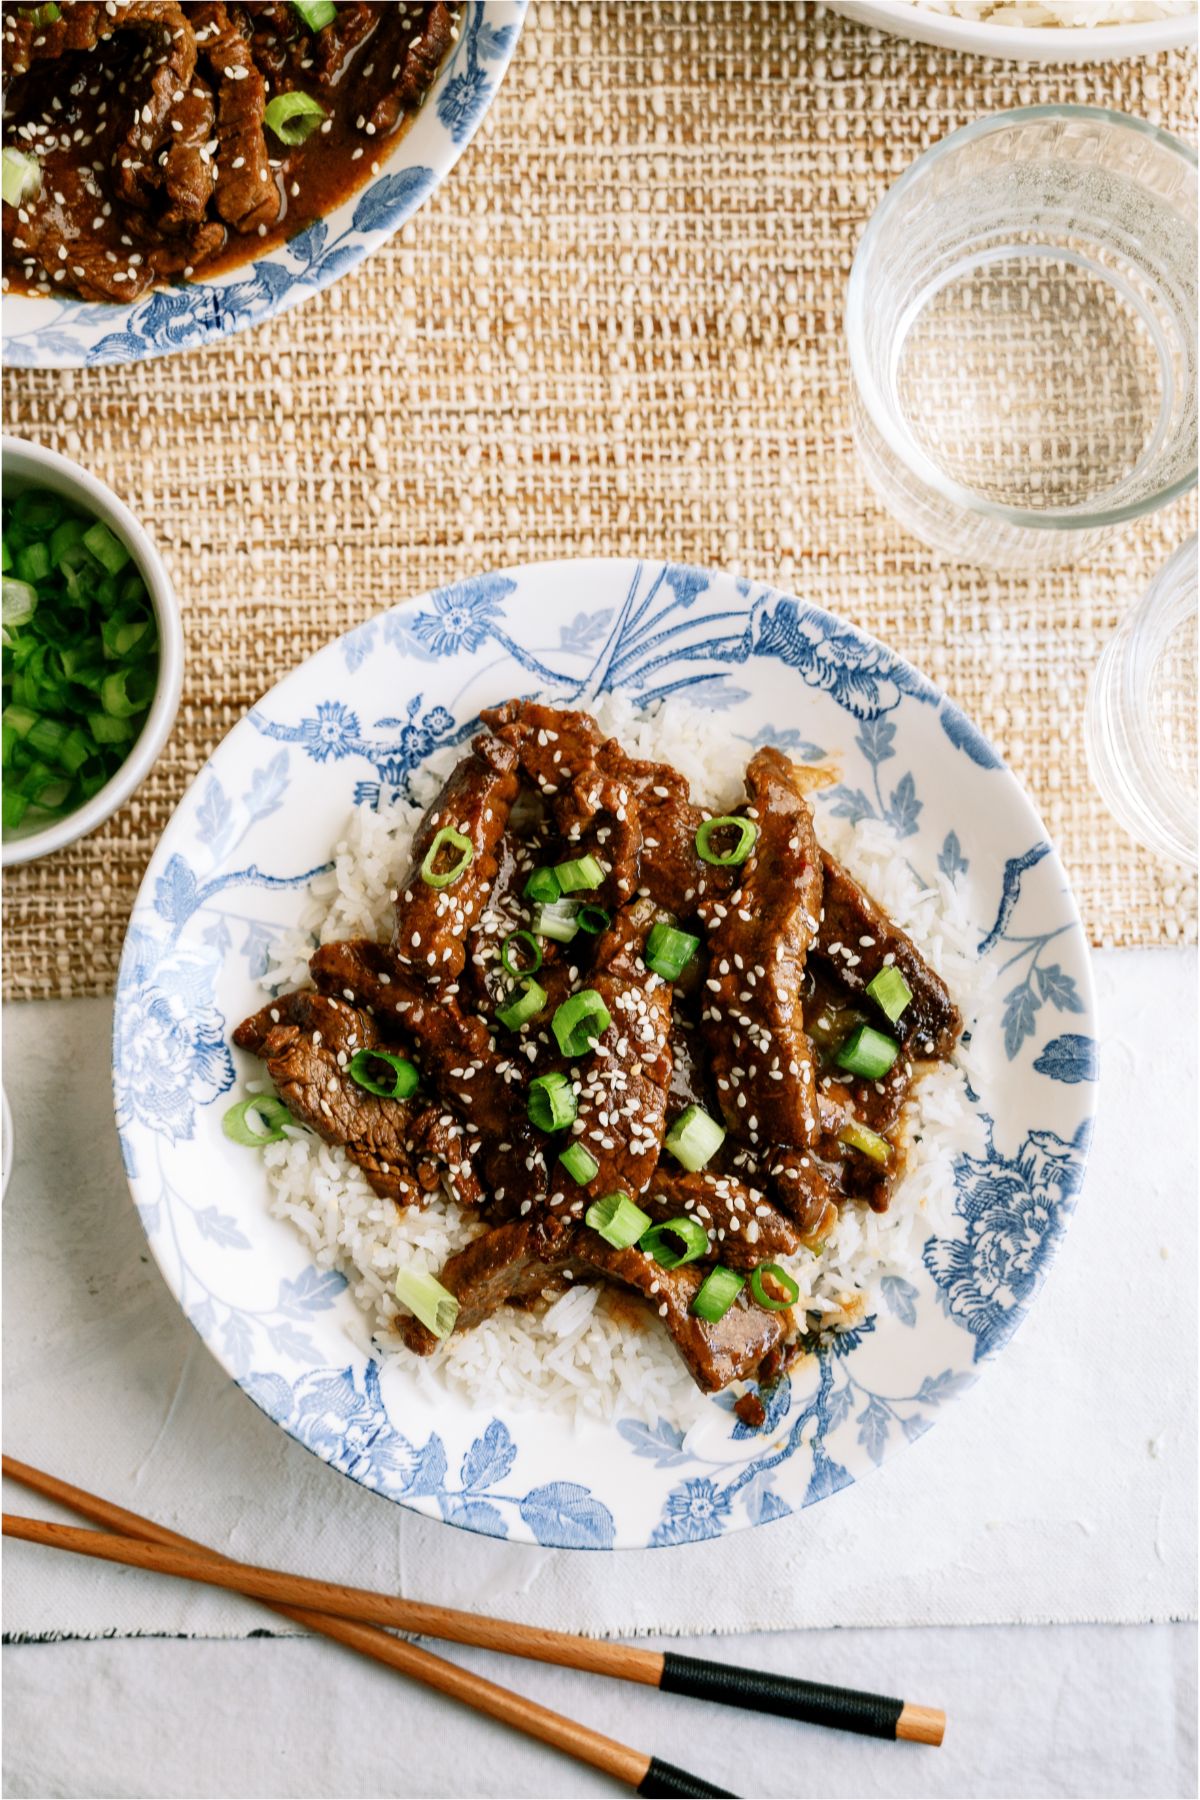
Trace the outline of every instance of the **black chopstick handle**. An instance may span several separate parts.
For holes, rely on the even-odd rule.
[[[904,1701],[681,1655],[665,1653],[660,1690],[682,1694],[885,1739],[895,1739]]]
[[[729,1791],[710,1784],[656,1757],[652,1757],[646,1773],[636,1792],[643,1796],[669,1796],[712,1797],[716,1800],[737,1800]]]

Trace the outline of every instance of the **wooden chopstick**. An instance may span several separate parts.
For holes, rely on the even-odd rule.
[[[228,1588],[282,1607],[295,1606],[360,1622],[476,1646],[797,1719],[881,1737],[940,1745],[946,1717],[941,1711],[890,1698],[737,1667],[719,1662],[645,1650],[543,1629],[240,1563],[179,1539],[171,1546],[150,1550],[127,1532],[112,1536],[5,1516],[4,1534],[80,1553]]]
[[[726,1790],[707,1783],[658,1758],[625,1745],[470,1672],[380,1628],[273,1601],[274,1609],[310,1630],[330,1638],[615,1777],[645,1796],[697,1795],[736,1800]],[[200,1555],[218,1565],[231,1561],[197,1542],[37,1468],[5,1455],[1,1460],[4,1475],[96,1522],[123,1541]],[[20,1523],[50,1533],[76,1530],[40,1521],[24,1520]],[[59,1545],[57,1538],[25,1532],[28,1540]],[[89,1539],[96,1534],[81,1532],[76,1534]],[[3,1529],[10,1534],[8,1516]]]

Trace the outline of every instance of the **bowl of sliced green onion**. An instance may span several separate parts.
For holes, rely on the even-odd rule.
[[[92,831],[127,801],[152,767],[171,729],[180,702],[184,645],[177,603],[162,560],[136,519],[108,488],[70,460],[24,439],[3,439],[2,643],[3,647],[3,865],[39,859]]]

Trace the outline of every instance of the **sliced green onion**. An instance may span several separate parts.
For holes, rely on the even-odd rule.
[[[533,934],[526,930],[516,930],[506,937],[501,947],[500,958],[505,971],[515,978],[534,973],[542,966],[543,957],[541,948]],[[516,963],[517,946],[527,946],[525,953],[532,959],[523,968]]]
[[[892,1023],[896,1023],[911,1001],[912,991],[900,970],[891,964],[881,969],[867,986],[866,991]]]
[[[696,1260],[705,1255],[709,1248],[709,1234],[696,1218],[683,1216],[654,1226],[640,1238],[638,1247],[652,1256],[659,1265],[666,1269],[671,1269]]]
[[[895,1040],[867,1025],[861,1025],[855,1029],[837,1054],[836,1061],[839,1067],[866,1080],[877,1080],[889,1071],[899,1054],[900,1046]]]
[[[40,193],[42,184],[42,174],[40,165],[37,159],[13,148],[4,147],[0,161],[0,188],[4,202],[16,208]]]
[[[29,19],[35,27],[41,27],[58,21],[61,16],[60,7],[52,0],[47,0],[47,4],[24,6],[20,9],[23,16]]]
[[[231,1106],[222,1117],[222,1130],[227,1137],[240,1146],[258,1148],[284,1139],[287,1133],[280,1127],[293,1122],[289,1109],[278,1099],[270,1096],[253,1096]],[[252,1124],[251,1120],[257,1120],[259,1125]]]
[[[578,992],[559,1005],[553,1017],[552,1028],[563,1056],[574,1057],[583,1055],[611,1024],[611,1016],[599,995],[593,989],[585,989]]]
[[[571,1143],[562,1153],[559,1160],[577,1184],[584,1185],[598,1173],[599,1164],[579,1141]]]
[[[82,543],[110,574],[117,574],[131,559],[131,554],[124,544],[100,521],[96,522],[83,533]]]
[[[69,518],[54,527],[50,540],[50,555],[53,566],[60,567],[67,558],[78,551],[82,543],[87,527],[83,520],[76,518]]]
[[[563,1129],[575,1119],[577,1112],[576,1099],[569,1079],[559,1071],[533,1079],[529,1087],[527,1105],[528,1118],[538,1129],[549,1132]]]
[[[358,1086],[373,1095],[393,1099],[405,1099],[415,1092],[419,1083],[419,1071],[410,1060],[384,1050],[363,1048],[356,1052],[349,1063],[347,1072]],[[391,1073],[390,1080],[371,1071],[377,1065],[384,1065]]]
[[[579,929],[590,935],[598,935],[608,929],[612,921],[611,914],[605,908],[592,904],[585,904],[580,907],[577,916],[577,924]]]
[[[497,1019],[510,1030],[517,1030],[537,1016],[546,1005],[548,997],[545,989],[529,976],[522,980],[514,991],[518,997],[497,1011]]]
[[[524,897],[541,903],[552,903],[560,898],[561,892],[557,876],[552,868],[545,867],[534,870],[527,879],[523,891]]]
[[[429,1331],[439,1339],[447,1337],[453,1331],[459,1311],[459,1300],[428,1272],[410,1267],[398,1271],[394,1286],[395,1297],[403,1305],[408,1308]]]
[[[327,111],[316,99],[298,90],[293,90],[275,96],[264,109],[263,121],[285,145],[294,146],[304,143],[327,116]]]
[[[708,1273],[693,1299],[690,1308],[692,1314],[708,1323],[716,1323],[726,1314],[744,1285],[744,1276],[718,1264]]]
[[[660,921],[653,926],[647,938],[644,957],[646,967],[667,980],[676,981],[699,947],[700,939]]]
[[[425,883],[437,889],[442,889],[452,886],[473,862],[474,852],[471,840],[451,827],[443,827],[436,834],[421,865],[420,876]],[[458,859],[448,868],[438,871],[436,867],[438,856],[449,846],[458,852]]]
[[[692,1172],[702,1169],[719,1149],[726,1135],[725,1130],[700,1107],[692,1104],[676,1121],[664,1138],[664,1146],[684,1168]]]
[[[294,9],[310,31],[316,32],[322,29],[336,17],[336,7],[331,0],[293,0]]]
[[[103,713],[87,715],[87,724],[97,745],[114,745],[129,741],[134,735],[134,728],[131,717],[116,717]]]
[[[714,866],[725,867],[740,865],[747,859],[758,835],[758,828],[754,821],[744,818],[729,816],[722,816],[704,821],[695,833],[695,847],[702,860]],[[737,832],[737,840],[730,849],[720,853],[711,847],[713,837],[724,830]]]
[[[882,1165],[886,1165],[891,1161],[892,1148],[887,1139],[862,1124],[851,1122],[842,1128],[838,1135],[840,1142]]]
[[[4,726],[21,738],[27,737],[37,722],[37,715],[25,708],[11,703],[4,708],[2,716]]]
[[[0,606],[2,610],[2,622],[5,628],[14,628],[26,623],[32,618],[38,604],[38,595],[36,589],[26,581],[5,576],[0,587]]]
[[[46,578],[50,571],[51,565],[49,546],[42,540],[38,540],[19,549],[16,559],[16,574],[21,581],[35,585]]]
[[[540,905],[534,919],[534,931],[540,936],[562,943],[570,943],[578,933],[578,902],[562,899]]]
[[[769,1310],[784,1310],[794,1304],[799,1296],[799,1285],[777,1263],[769,1262],[756,1267],[750,1277],[751,1293],[759,1305]],[[771,1295],[764,1285],[764,1277],[768,1276],[785,1291],[786,1298],[780,1299]]]
[[[4,830],[14,830],[22,821],[30,803],[25,796],[6,788],[2,796],[2,825]]]
[[[614,1192],[594,1202],[585,1213],[585,1223],[599,1234],[607,1243],[618,1249],[633,1247],[646,1232],[652,1223],[648,1215],[624,1193]]]
[[[601,886],[605,877],[604,869],[595,856],[588,854],[581,858],[556,865],[555,872],[561,891],[565,894],[581,890],[593,890]]]
[[[144,710],[154,693],[156,678],[152,671],[140,666],[119,669],[104,677],[100,691],[101,704],[106,712],[118,718],[127,718]]]

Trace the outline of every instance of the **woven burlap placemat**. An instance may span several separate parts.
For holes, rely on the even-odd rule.
[[[189,665],[180,719],[160,763],[133,801],[90,839],[6,879],[5,993],[20,997],[109,992],[135,890],[169,814],[208,753],[266,687],[333,636],[372,611],[472,571],[525,560],[592,554],[665,555],[770,579],[873,631],[931,674],[1000,746],[1036,800],[1063,854],[1094,943],[1157,944],[1195,935],[1193,885],[1137,849],[1106,813],[1088,781],[1081,727],[1087,676],[1120,615],[1193,525],[1184,502],[1129,530],[1079,568],[1029,578],[940,562],[883,513],[864,482],[850,438],[842,302],[854,246],[873,205],[919,151],[974,116],[1019,105],[1066,100],[1116,107],[1195,141],[1195,55],[1073,69],[991,62],[878,36],[811,5],[544,3],[534,6],[499,97],[454,174],[390,245],[323,295],[217,349],[121,369],[6,374],[7,427],[80,459],[128,501],[164,550],[183,605]]]

